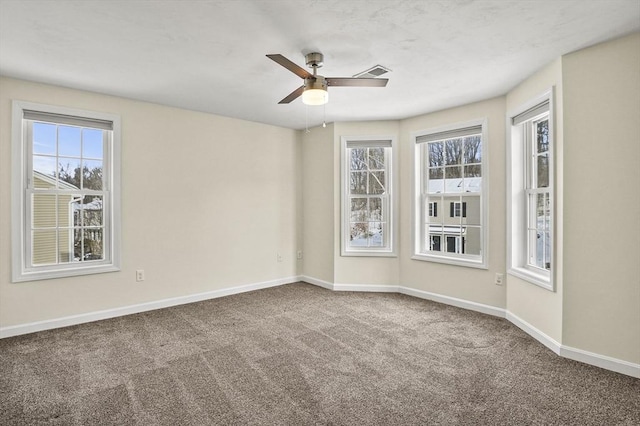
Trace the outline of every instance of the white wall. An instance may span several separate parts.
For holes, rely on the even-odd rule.
[[[5,78],[0,78],[0,327],[7,327],[215,290],[298,276],[298,263],[295,254],[301,239],[299,235],[301,212],[299,164],[302,157],[298,131],[113,97]],[[11,103],[13,99],[119,114],[122,120],[122,272],[14,284],[10,282],[10,201]],[[135,269],[145,269],[145,282],[135,282]],[[283,262],[277,262],[277,252],[283,255]]]
[[[565,157],[564,179],[565,227],[564,252],[565,256],[563,344],[640,364],[640,108],[640,32],[632,35],[570,54],[563,58]]]
[[[556,261],[553,267],[556,291],[552,292],[511,275],[507,275],[507,305],[509,312],[526,322],[558,343],[562,341],[563,254],[562,250],[555,250],[556,256]],[[508,116],[512,116],[523,105],[538,97],[551,88],[555,87],[554,95],[555,107],[555,136],[554,165],[556,188],[555,200],[556,219],[555,238],[556,247],[562,247],[563,235],[563,163],[564,159],[563,146],[563,108],[562,59],[558,59],[535,73],[507,94],[506,99],[506,109]]]

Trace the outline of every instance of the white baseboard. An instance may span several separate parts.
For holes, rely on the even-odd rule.
[[[433,301],[474,311],[502,318],[505,318],[506,313],[505,309],[479,303],[456,298],[411,288],[399,286],[397,292],[407,295]]]
[[[640,364],[633,363],[563,345],[512,313],[504,309],[443,295],[401,286],[389,285],[337,284],[307,276],[293,276],[274,280],[216,290],[207,292],[99,311],[49,320],[6,327],[0,327],[0,338],[3,338],[85,323],[191,303],[302,281],[334,291],[350,291],[399,293],[503,318],[508,320],[558,355],[598,367],[634,377],[640,378]]]
[[[85,323],[133,314],[211,299],[257,290],[288,284],[301,281],[302,277],[298,276],[295,276],[268,281],[232,287],[201,293],[149,302],[82,314],[42,321],[5,327],[0,327],[0,338],[3,338]]]
[[[637,364],[622,360],[602,355],[563,345],[560,349],[560,355],[566,358],[581,362],[612,371],[631,376],[636,378],[640,378],[640,364]]]
[[[633,377],[640,378],[640,365],[594,353],[562,345],[554,339],[514,314],[504,309],[443,295],[401,286],[387,285],[345,284],[336,284],[306,276],[301,276],[299,280],[334,291],[353,291],[398,293],[433,301],[498,317],[505,318],[555,353],[560,356]]]
[[[326,281],[308,276],[307,276],[302,275],[299,279],[304,282],[318,286],[329,290],[333,290],[334,288],[334,284],[327,281]]]
[[[371,292],[394,293],[398,293],[398,286],[389,285],[361,284],[334,284],[333,291],[340,291],[363,292]]]
[[[640,378],[640,364],[637,364],[595,353],[563,345],[558,342],[530,324],[512,313],[507,311],[507,319],[520,328],[532,337],[560,356],[577,361],[633,377]]]

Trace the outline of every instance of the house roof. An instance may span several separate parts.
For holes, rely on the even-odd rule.
[[[38,171],[34,170],[33,173],[34,177],[39,179],[49,184],[53,187],[57,186],[56,185],[56,181],[55,177],[42,173]],[[62,189],[78,190],[79,188],[67,182],[63,181],[58,181],[59,187]]]
[[[98,1],[0,0],[0,75],[114,95],[297,129],[333,121],[400,119],[503,95],[538,69],[562,55],[613,38],[640,30],[640,8],[637,0],[481,0],[410,0],[398,1],[360,0],[271,0]],[[379,64],[391,70],[387,88],[330,88],[327,107],[305,107],[299,99],[285,106],[276,103],[303,83],[300,78],[266,58],[265,54],[280,53],[304,68],[304,54],[317,50],[325,54],[321,75],[347,78]]]

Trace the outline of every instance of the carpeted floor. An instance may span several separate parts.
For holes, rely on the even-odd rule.
[[[299,283],[162,310],[0,340],[0,425],[64,424],[89,425],[431,425],[561,424],[566,425],[640,425],[640,380],[561,358],[505,320],[398,294],[334,292]]]

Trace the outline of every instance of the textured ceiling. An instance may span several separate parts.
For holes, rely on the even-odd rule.
[[[640,0],[385,0],[269,0],[127,1],[0,0],[0,71],[2,75],[114,95],[297,129],[320,124],[326,113],[326,121],[378,120],[403,118],[504,94],[537,69],[564,54],[640,29]],[[304,53],[319,51],[326,56],[319,75],[347,78],[378,64],[391,69],[387,88],[329,88],[330,98],[326,107],[305,107],[299,99],[286,106],[276,103],[302,84],[301,79],[264,56],[270,53],[280,53],[304,67]]]

